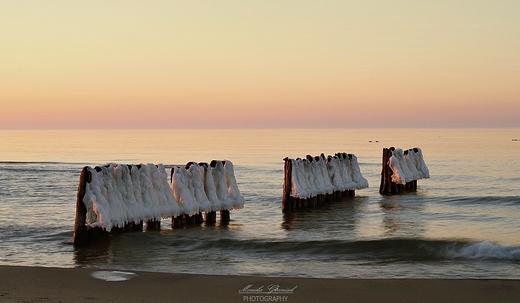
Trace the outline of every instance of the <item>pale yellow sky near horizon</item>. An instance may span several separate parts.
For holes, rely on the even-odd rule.
[[[0,1],[0,129],[67,128],[94,128],[323,127],[520,127],[520,1],[230,1]]]

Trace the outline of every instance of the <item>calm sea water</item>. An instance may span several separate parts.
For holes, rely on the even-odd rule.
[[[520,129],[325,129],[321,130],[227,130],[25,131],[0,131],[0,265],[104,268],[108,269],[213,274],[289,276],[339,278],[520,278],[520,141]],[[230,225],[200,226],[172,229],[169,219],[163,220],[161,231],[122,233],[82,248],[75,248],[71,242],[79,175],[84,165],[162,163],[168,168],[191,161],[208,162],[214,159],[229,159],[234,163],[237,182],[246,202],[245,209],[231,212]],[[363,176],[368,179],[371,188],[357,191],[355,198],[344,198],[321,207],[288,214],[281,213],[284,157],[353,152],[358,158]],[[418,192],[386,197],[379,194],[382,148],[392,146],[404,148],[421,147],[432,178],[418,181]]]

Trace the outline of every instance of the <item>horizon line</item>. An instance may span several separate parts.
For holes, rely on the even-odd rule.
[[[397,126],[393,127],[383,126],[354,126],[344,127],[334,126],[312,127],[291,126],[281,127],[212,127],[108,127],[90,128],[86,127],[76,128],[59,127],[53,128],[0,128],[0,131],[80,131],[136,131],[147,130],[151,131],[176,130],[254,130],[317,130],[324,129],[329,130],[352,129],[520,129],[520,126],[495,126],[484,125],[480,126]]]

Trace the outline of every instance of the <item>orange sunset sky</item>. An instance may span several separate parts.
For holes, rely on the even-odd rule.
[[[170,1],[18,1],[0,1],[0,129],[111,128],[150,128],[369,127],[520,127],[520,0],[483,1],[400,1],[246,1],[240,0]]]

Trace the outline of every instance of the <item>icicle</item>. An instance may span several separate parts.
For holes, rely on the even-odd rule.
[[[221,210],[233,210],[233,203],[232,199],[228,196],[228,190],[225,179],[224,170],[223,166],[222,161],[215,161],[212,163],[216,164],[211,169],[212,174],[214,182],[216,189],[217,196],[221,204]]]
[[[406,178],[405,174],[402,169],[401,167],[401,163],[400,159],[402,156],[402,149],[398,148],[396,148],[392,153],[392,155],[389,160],[389,165],[393,172],[392,176],[391,177],[393,182],[397,184],[406,184],[405,178]]]
[[[430,178],[429,170],[424,161],[424,160],[421,148],[417,148],[418,152],[417,151],[418,156],[416,160],[416,164],[418,171],[420,171],[422,174],[422,178]]]
[[[228,196],[232,199],[233,203],[233,209],[243,209],[245,201],[244,197],[240,193],[234,173],[234,167],[231,161],[225,159],[224,169],[225,175],[225,179],[228,189]]]
[[[198,207],[195,202],[195,199],[188,187],[188,181],[186,178],[186,171],[184,167],[175,167],[171,185],[173,190],[174,195],[178,204],[182,207],[183,212],[188,215],[192,215],[199,212]]]
[[[350,154],[350,158],[351,167],[352,171],[353,181],[356,185],[356,189],[361,189],[368,188],[369,186],[368,180],[364,178],[361,173],[357,159],[357,158],[354,154]]]
[[[211,210],[209,211],[217,211],[221,209],[221,203],[217,195],[216,187],[214,183],[214,179],[213,178],[211,169],[207,163],[203,163],[202,166],[203,170],[204,182],[204,188],[206,195],[208,199],[211,203]]]
[[[212,205],[207,196],[204,189],[204,184],[201,178],[201,174],[200,170],[202,169],[196,162],[192,162],[187,171],[187,175],[189,179],[189,186],[192,193],[200,211],[207,212],[211,211]]]

